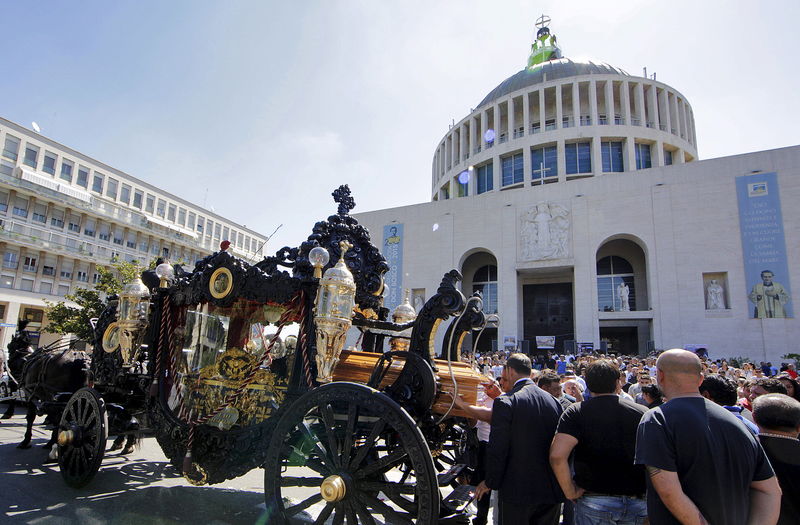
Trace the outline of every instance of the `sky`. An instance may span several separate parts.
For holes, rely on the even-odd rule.
[[[430,201],[431,164],[435,148],[453,121],[461,121],[493,87],[525,66],[538,15],[547,14],[566,58],[606,62],[638,76],[643,68],[686,96],[694,111],[700,160],[800,144],[800,105],[797,98],[800,1],[589,1],[363,0],[274,2],[265,0],[7,1],[3,5],[4,44],[0,115],[29,128],[35,120],[43,135],[267,236],[278,228],[266,251],[273,253],[283,246],[297,246],[308,236],[314,223],[336,211],[330,193],[341,184],[349,184],[360,212]]]

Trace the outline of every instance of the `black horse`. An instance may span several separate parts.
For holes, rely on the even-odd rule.
[[[69,344],[62,343],[33,350],[29,336],[25,330],[28,321],[21,320],[17,331],[8,346],[9,354],[9,369],[13,378],[14,388],[20,390],[25,400],[27,428],[23,440],[17,448],[29,448],[32,437],[32,426],[37,415],[46,414],[50,422],[57,423],[60,418],[64,404],[70,395],[88,384],[91,357],[85,352],[72,349]],[[8,418],[14,414],[15,404],[13,400],[3,417]],[[55,442],[57,434],[54,430],[51,440],[44,446],[49,449]]]

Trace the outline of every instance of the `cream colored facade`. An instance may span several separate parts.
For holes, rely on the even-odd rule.
[[[10,121],[0,118],[0,143],[3,147],[0,157],[0,249],[3,259],[0,276],[0,348],[4,349],[13,334],[18,318],[30,319],[29,331],[39,331],[47,321],[44,311],[45,300],[56,302],[79,287],[91,287],[97,276],[96,266],[110,264],[113,260],[137,261],[145,265],[158,256],[193,266],[196,261],[217,250],[221,240],[230,240],[234,254],[253,261],[261,259],[266,241],[265,236],[178,197]],[[47,343],[56,336],[43,333],[41,343]]]

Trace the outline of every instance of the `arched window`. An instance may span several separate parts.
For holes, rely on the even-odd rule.
[[[598,310],[603,311],[631,311],[636,310],[636,297],[633,268],[626,259],[616,256],[607,256],[597,261],[597,278]],[[625,309],[623,294],[623,285],[627,286],[628,307]]]
[[[492,314],[497,313],[498,290],[497,285],[497,267],[494,265],[485,265],[476,270],[473,276],[473,292],[478,291],[482,292],[483,302],[483,311],[487,314]]]

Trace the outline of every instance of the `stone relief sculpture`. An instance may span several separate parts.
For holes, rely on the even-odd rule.
[[[550,203],[540,203],[526,210],[521,216],[519,244],[521,260],[531,261],[535,260],[563,258],[569,256],[569,238],[570,222],[569,211],[561,205]]]
[[[724,295],[724,288],[718,283],[716,279],[711,279],[709,284],[706,289],[707,295],[707,310],[722,309],[726,309]]]

